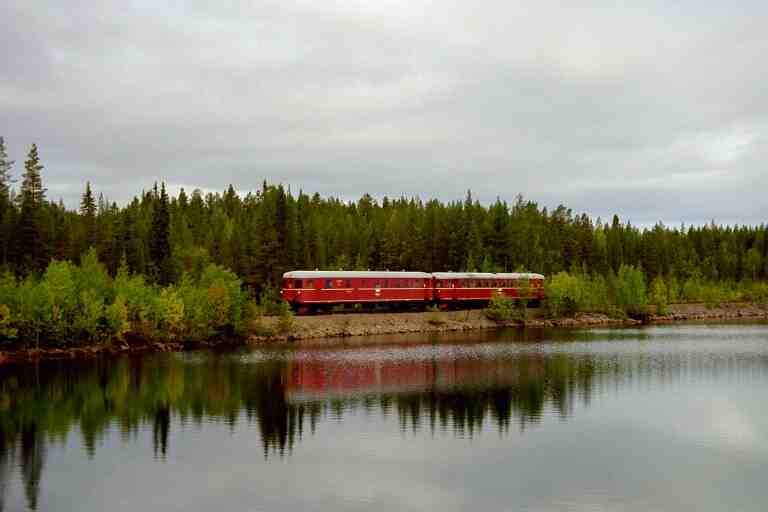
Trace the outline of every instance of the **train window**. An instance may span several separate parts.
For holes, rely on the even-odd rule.
[[[385,280],[382,281],[382,288],[388,288],[389,286],[389,281],[385,279]]]
[[[347,279],[345,283],[346,287],[346,288],[350,288],[352,287],[351,280]]]
[[[332,280],[328,279],[326,279],[325,282],[325,288],[329,288],[327,289],[333,288],[333,284]]]
[[[302,288],[302,284],[301,280],[294,280],[293,283],[293,287],[297,289],[298,289]],[[292,285],[291,281],[289,279],[288,284],[289,289]]]
[[[375,288],[379,288],[380,286],[380,282],[379,280],[375,280],[374,282],[374,286]]]

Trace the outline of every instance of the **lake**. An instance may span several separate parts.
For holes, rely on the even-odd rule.
[[[0,367],[0,510],[86,511],[295,510],[432,510],[533,511],[764,510],[768,509],[768,326],[764,324],[679,325],[582,331],[520,330],[363,339],[235,351],[150,354],[93,361],[65,361]]]

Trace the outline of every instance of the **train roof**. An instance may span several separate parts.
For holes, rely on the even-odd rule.
[[[437,272],[432,274],[436,279],[544,279],[543,275],[535,273],[492,273],[470,272]]]
[[[283,278],[290,279],[299,279],[322,278],[335,279],[358,278],[372,278],[377,279],[397,278],[420,279],[430,279],[432,275],[424,272],[408,271],[319,271],[290,271],[283,274]]]
[[[505,279],[544,279],[545,277],[544,275],[537,273],[498,273],[494,275],[498,278]]]
[[[435,278],[440,279],[494,279],[495,277],[494,273],[472,272],[436,272],[432,274]]]

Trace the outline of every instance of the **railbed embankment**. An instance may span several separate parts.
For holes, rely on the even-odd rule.
[[[544,328],[551,327],[584,328],[600,326],[634,326],[646,323],[666,323],[678,321],[711,321],[745,319],[768,319],[768,306],[745,303],[728,303],[715,307],[706,307],[703,303],[671,304],[666,315],[649,314],[645,321],[629,318],[616,318],[600,313],[579,313],[571,317],[555,318],[545,318],[542,308],[528,308],[526,319],[497,322],[487,319],[482,310],[471,310],[436,312],[374,313],[363,314],[349,313],[295,317],[290,335],[277,337],[265,337],[251,336],[248,342],[255,343],[282,340],[309,340],[321,338],[416,333],[435,333],[506,327],[525,327]],[[271,329],[277,324],[277,319],[266,318],[264,326]]]

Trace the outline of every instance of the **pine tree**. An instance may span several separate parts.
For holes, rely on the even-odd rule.
[[[40,162],[37,147],[33,144],[27,156],[20,194],[21,210],[19,225],[19,244],[21,269],[29,271],[37,271],[43,269],[47,261],[42,221],[46,189],[42,185],[41,171],[44,167]]]
[[[11,222],[13,215],[13,206],[10,199],[10,185],[12,182],[10,171],[14,162],[8,158],[4,140],[0,135],[0,265],[7,264],[10,253],[12,241],[14,237],[10,229]]]
[[[168,200],[164,182],[159,197],[157,195],[157,186],[155,185],[154,193],[155,197],[155,202],[153,211],[149,246],[151,262],[157,282],[163,285],[169,284],[172,280],[172,274],[170,238],[170,218]]]
[[[4,138],[0,135],[0,201],[7,200],[10,195],[10,185],[12,182],[10,171],[15,161],[9,159],[6,149]]]
[[[91,190],[90,182],[87,182],[85,191],[81,199],[80,214],[82,219],[84,231],[84,238],[85,246],[82,252],[96,245],[96,203]]]

